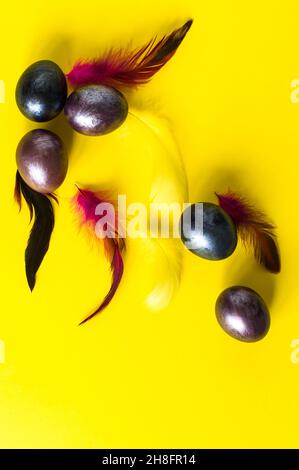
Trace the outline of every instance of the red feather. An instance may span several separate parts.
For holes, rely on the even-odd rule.
[[[119,237],[117,227],[117,214],[114,208],[114,217],[108,220],[106,235],[110,235],[102,238],[103,234],[97,234],[97,223],[102,217],[96,214],[96,209],[99,204],[107,203],[112,204],[114,203],[108,200],[106,196],[102,193],[97,193],[87,190],[79,189],[73,200],[74,206],[76,211],[80,217],[81,225],[87,227],[94,237],[101,237],[97,239],[103,242],[106,257],[108,258],[111,264],[112,278],[112,283],[109,291],[99,307],[79,324],[81,325],[89,320],[102,311],[110,302],[114,296],[121,281],[124,269],[124,265],[122,257],[122,253],[125,248],[124,240]]]
[[[257,210],[251,205],[242,196],[230,192],[222,195],[216,194],[219,201],[219,205],[230,215],[236,225],[239,234],[244,244],[253,246],[255,256],[259,263],[263,265],[267,270],[273,273],[279,273],[281,268],[280,257],[276,241],[276,237],[273,231],[276,228],[267,219],[266,215],[262,212]]]
[[[88,61],[80,61],[76,63],[71,71],[66,76],[70,84],[75,88],[90,84],[99,84],[118,87],[130,87],[140,85],[145,83],[169,61],[174,54],[190,28],[192,24],[193,20],[189,20],[180,28],[174,31],[157,42],[155,38],[150,41],[144,46],[137,50],[132,51],[116,50],[112,50],[104,57]]]

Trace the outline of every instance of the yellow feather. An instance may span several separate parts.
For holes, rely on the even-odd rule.
[[[153,285],[145,300],[145,303],[148,308],[153,311],[158,311],[164,309],[169,305],[178,289],[180,284],[182,267],[182,253],[180,243],[178,240],[153,240],[147,239],[147,249],[151,260],[153,264],[152,268],[153,272]]]
[[[149,115],[142,114],[142,118],[138,117],[151,130],[161,147],[161,151],[153,163],[153,179],[150,190],[149,199],[149,204],[167,203],[165,204],[179,203],[181,207],[188,199],[188,190],[185,172],[178,146],[167,122]],[[180,239],[174,238],[151,238],[148,232],[147,237],[141,240],[146,259],[149,261],[149,266],[151,273],[151,286],[145,298],[145,303],[148,308],[153,311],[158,311],[167,307],[173,298],[179,287],[181,277],[183,248]],[[161,217],[166,216],[165,212],[167,209],[160,208]]]

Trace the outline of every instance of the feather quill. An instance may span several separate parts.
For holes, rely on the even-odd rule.
[[[77,188],[78,190],[72,201],[75,211],[79,216],[81,226],[86,227],[93,238],[95,238],[104,245],[105,254],[111,265],[112,279],[111,288],[100,305],[96,310],[80,322],[80,326],[85,323],[103,310],[110,303],[116,292],[121,281],[123,274],[124,266],[122,254],[125,249],[124,240],[118,236],[117,212],[114,208],[114,216],[110,218],[107,222],[107,229],[105,232],[106,236],[97,232],[98,228],[97,224],[101,217],[97,213],[96,208],[101,204],[113,204],[113,202],[108,200],[107,196],[103,193],[95,192],[88,190]]]
[[[255,257],[259,263],[265,267],[269,271],[273,273],[279,273],[281,268],[280,257],[276,241],[276,237],[274,233],[275,226],[268,221],[266,215],[262,212],[256,209],[243,197],[230,191],[226,194],[215,194],[218,198],[219,204],[231,217],[235,223],[239,234],[245,246],[252,245]]]
[[[130,51],[122,50],[111,50],[104,57],[87,61],[80,61],[75,64],[70,72],[66,76],[71,86],[75,88],[90,84],[99,84],[117,87],[132,87],[147,83],[151,78],[155,74],[170,60],[183,40],[192,25],[193,20],[188,20],[181,28],[177,29],[157,42],[155,38],[151,40],[144,46],[137,50]]]
[[[49,194],[47,195],[39,193],[30,188],[25,182],[17,170],[16,176],[15,189],[15,199],[19,206],[20,211],[22,206],[22,197],[25,199],[30,213],[30,222],[34,218],[33,224],[28,241],[25,253],[25,264],[27,281],[32,292],[36,282],[36,274],[42,262],[44,257],[48,250],[52,232],[54,227],[54,213],[51,199],[57,202],[57,197],[53,194]]]

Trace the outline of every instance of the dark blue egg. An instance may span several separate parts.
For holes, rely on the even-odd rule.
[[[268,309],[262,298],[253,290],[249,288],[240,286],[233,286],[223,291],[219,296],[216,303],[216,316],[219,323],[225,332],[236,339],[246,342],[255,342],[261,340],[267,333],[270,326],[270,317]]]
[[[65,75],[58,65],[51,61],[47,60],[41,60],[33,64],[24,71],[17,84],[16,91],[16,102],[21,112],[30,120],[38,122],[44,122],[49,121],[56,117],[62,110],[65,104],[67,96],[67,85]]]
[[[210,260],[221,260],[230,256],[235,250],[237,243],[237,235],[235,225],[230,216],[219,206],[211,203],[198,203],[188,206],[184,211],[180,220],[180,228],[181,238],[184,244],[191,252],[200,257]]]

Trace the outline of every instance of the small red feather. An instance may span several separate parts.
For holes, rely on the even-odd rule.
[[[273,231],[276,228],[267,219],[266,215],[262,212],[257,210],[251,205],[241,195],[229,192],[222,195],[216,193],[220,205],[231,217],[236,225],[239,234],[244,244],[253,246],[255,256],[259,263],[263,265],[267,270],[273,273],[279,273],[281,268],[280,256],[276,242],[276,237]]]
[[[106,196],[102,193],[85,190],[79,188],[73,200],[75,211],[79,214],[81,225],[87,227],[93,237],[97,237],[97,240],[103,243],[106,257],[110,261],[112,274],[113,277],[110,289],[100,306],[79,324],[81,325],[89,320],[102,311],[110,302],[114,296],[121,281],[124,268],[122,253],[125,248],[124,240],[119,238],[117,226],[117,213],[115,207],[113,216],[108,216],[105,233],[107,236],[97,232],[97,222],[101,219],[101,215],[97,215],[96,208],[101,204],[112,204],[114,208],[113,202],[108,200]]]
[[[174,31],[157,42],[155,38],[150,41],[144,46],[137,50],[132,51],[116,50],[112,50],[104,57],[87,61],[80,61],[76,63],[72,69],[66,76],[70,84],[75,88],[86,85],[93,84],[99,84],[118,87],[131,87],[147,83],[153,75],[161,69],[171,58],[174,54],[186,35],[192,24],[193,20],[189,20],[180,28]]]

